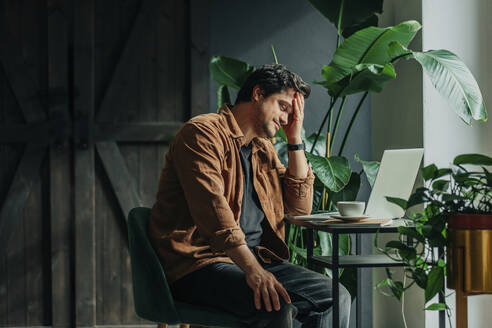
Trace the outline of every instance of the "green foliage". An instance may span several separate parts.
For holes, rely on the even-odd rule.
[[[476,165],[492,166],[492,158],[485,155],[479,154],[463,154],[465,155],[460,155],[455,158],[453,162],[454,165],[463,165],[467,164]]]
[[[322,0],[308,0],[311,4],[331,22],[332,22],[339,31],[345,37],[349,36],[360,29],[370,26],[376,26],[378,22],[377,16],[374,14],[376,13],[382,14],[383,0],[353,0],[349,1],[339,0],[332,0],[328,1]]]
[[[428,279],[426,288],[425,289],[425,301],[426,303],[432,299],[436,294],[444,288],[444,271],[442,267],[438,266],[433,266],[428,275]]]
[[[325,145],[322,144],[324,143],[319,143],[317,142],[312,152],[313,155],[322,156],[322,157],[326,157],[326,149]],[[305,145],[307,150],[311,149],[314,143],[315,137],[316,139],[316,134],[311,134],[308,138],[304,139]],[[326,140],[326,138],[323,134],[318,137],[322,140]]]
[[[255,67],[244,62],[233,58],[222,56],[214,56],[211,60],[209,65],[211,77],[220,84],[239,90],[249,76],[255,69]]]
[[[413,52],[413,58],[419,62],[427,76],[428,76],[439,93],[445,98],[456,113],[463,121],[470,125],[472,120],[487,121],[487,115],[482,96],[478,84],[465,64],[453,53],[447,50],[431,50],[424,52]]]
[[[374,27],[369,27],[355,33],[344,41],[336,51],[330,64],[323,67],[322,72],[323,81],[319,83],[328,89],[330,96],[338,97],[346,93],[345,89],[349,90],[368,91],[381,91],[385,82],[396,76],[388,49],[390,44],[396,41],[407,47],[421,26],[417,21],[407,21],[393,27],[384,28]],[[365,90],[362,86],[366,86]]]
[[[220,85],[217,92],[218,104],[217,111],[219,110],[221,106],[225,103],[231,103],[231,101],[229,91],[227,86],[225,85]]]
[[[449,310],[449,308],[446,304],[442,303],[434,303],[425,308],[425,310],[436,311],[445,310]]]
[[[255,69],[255,67],[244,62],[233,58],[222,56],[214,56],[211,60],[209,66],[211,77],[220,84],[217,93],[217,110],[225,103],[231,103],[230,94],[228,88],[229,87],[239,90],[249,76]]]
[[[328,93],[332,96],[342,97],[353,94],[366,91],[378,92],[382,91],[387,81],[396,78],[396,73],[392,64],[388,63],[384,65],[372,64],[364,64],[366,63],[354,66],[350,75],[348,75],[341,80],[335,83],[323,82],[315,82],[324,86],[328,89]]]
[[[361,160],[359,155],[355,153],[354,158],[357,162],[358,162],[362,164],[363,170],[371,187],[371,189],[374,185],[375,180],[379,169],[380,163],[376,161],[367,161]]]
[[[492,158],[482,154],[466,154],[455,157],[452,167],[439,169],[434,163],[421,169],[421,173],[426,182],[426,186],[417,189],[408,200],[386,197],[389,201],[405,209],[411,208],[412,206],[425,203],[424,212],[412,214],[409,218],[415,228],[405,227],[398,227],[398,239],[390,241],[384,247],[378,249],[394,260],[405,264],[405,275],[411,282],[408,286],[403,286],[402,282],[395,280],[389,271],[386,279],[380,283],[379,287],[387,286],[392,291],[392,295],[399,299],[408,287],[415,284],[424,290],[426,303],[430,301],[435,295],[443,291],[446,273],[445,256],[444,252],[436,256],[434,248],[440,248],[444,249],[447,245],[447,216],[452,213],[472,213],[492,214],[492,182],[489,176],[489,172],[483,165],[492,166]],[[424,308],[428,310],[448,310],[445,304],[435,303]],[[463,165],[473,165],[473,170],[466,169]],[[411,246],[405,242],[409,239],[415,241]],[[477,170],[477,166],[481,166],[482,170]]]
[[[338,157],[336,156],[328,158],[311,154],[306,151],[306,156],[312,167],[313,172],[320,181],[329,189],[335,192],[339,192],[348,184],[351,175],[351,171],[349,163],[347,159],[343,157]]]
[[[361,175],[355,172],[352,172],[349,181],[347,185],[345,185],[343,189],[338,192],[335,192],[329,189],[328,190],[329,198],[334,205],[339,201],[351,201],[356,200],[358,192],[359,192],[361,183]]]
[[[399,206],[400,207],[405,210],[407,209],[407,201],[403,199],[394,197],[384,197],[386,198],[388,202],[393,203]]]

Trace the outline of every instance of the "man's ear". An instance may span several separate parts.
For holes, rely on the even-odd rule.
[[[260,86],[259,85],[255,85],[253,88],[252,93],[252,101],[257,102],[261,101],[260,100],[263,96],[263,92]]]

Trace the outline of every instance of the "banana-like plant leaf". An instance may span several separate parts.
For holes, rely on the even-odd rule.
[[[349,182],[341,191],[337,192],[333,192],[329,190],[329,198],[334,205],[339,201],[352,201],[356,200],[358,193],[360,189],[361,180],[360,178],[360,174],[356,173],[357,172],[352,172]]]
[[[332,191],[338,192],[344,188],[348,183],[350,179],[351,171],[349,163],[347,159],[343,157],[334,156],[328,158],[310,154],[309,152],[305,152],[307,158],[312,166],[313,172],[326,187]]]
[[[338,25],[340,12],[342,16],[340,19],[342,33],[345,34],[345,29],[350,28],[354,29],[354,26],[361,25],[376,13],[382,13],[383,4],[383,0],[332,0],[328,1],[324,0],[308,0],[314,7],[337,27]]]
[[[329,233],[321,231],[317,231],[319,238],[321,250],[322,250],[321,255],[323,256],[327,256],[331,255],[332,251],[332,241],[331,236]]]
[[[387,81],[396,78],[396,73],[392,64],[388,62],[386,65],[370,64],[357,64],[353,69],[353,73],[342,80],[327,85],[328,92],[332,97],[336,96],[343,97],[352,94],[365,91],[381,92]]]
[[[456,113],[463,121],[470,126],[472,119],[483,121],[487,121],[487,114],[480,89],[472,74],[468,68],[460,59],[457,55],[447,50],[431,50],[424,52],[413,52],[413,56],[421,65],[424,71],[440,94],[445,98]]]
[[[334,55],[331,63],[323,68],[323,76],[328,84],[334,83],[343,79],[352,74],[355,66],[364,63],[384,65],[388,64],[391,58],[388,52],[388,48],[391,43],[397,41],[406,48],[422,25],[415,21],[406,21],[396,26],[384,28],[372,27],[366,28],[355,33],[344,41],[336,51]]]
[[[222,56],[216,56],[211,59],[210,64],[210,73],[213,79],[221,85],[225,85],[239,90],[249,76],[255,69],[255,67],[244,62],[233,58]]]
[[[390,43],[388,49],[388,53],[391,59],[391,62],[395,62],[399,58],[406,57],[410,56],[413,52],[412,50],[408,49],[405,47],[400,43],[396,41]]]
[[[320,239],[321,255],[326,256],[332,255],[332,239],[330,234],[322,231],[318,231],[319,241]],[[339,234],[339,255],[344,256],[350,254],[351,250],[351,240],[350,235],[346,234]]]
[[[375,180],[380,166],[380,163],[376,161],[367,161],[361,160],[358,154],[354,154],[354,158],[357,162],[361,163],[365,174],[371,187],[371,189],[374,185]]]
[[[218,104],[217,111],[221,108],[223,104],[227,103],[231,103],[231,101],[229,91],[227,86],[225,85],[220,85],[217,92]]]

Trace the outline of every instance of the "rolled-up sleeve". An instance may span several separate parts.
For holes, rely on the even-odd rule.
[[[312,210],[314,177],[311,167],[309,166],[307,176],[304,178],[297,178],[287,173],[287,169],[284,175],[283,180],[284,204],[285,212],[290,215],[305,215],[310,214]]]
[[[192,217],[200,234],[209,241],[212,251],[219,252],[241,245],[246,244],[244,234],[236,222],[232,211],[224,195],[224,181],[221,173],[222,169],[221,159],[224,155],[223,144],[214,131],[207,127],[196,123],[187,123],[176,135],[171,148],[175,162],[175,169],[182,188]]]

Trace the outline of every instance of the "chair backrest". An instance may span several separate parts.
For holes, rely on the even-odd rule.
[[[133,209],[129,212],[128,219],[129,248],[131,261],[133,288],[135,309],[138,316],[142,318],[155,322],[174,324],[180,323],[180,319],[175,306],[164,272],[157,256],[148,238],[147,231],[150,215],[150,208],[139,207]]]

